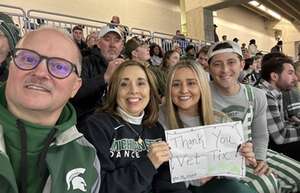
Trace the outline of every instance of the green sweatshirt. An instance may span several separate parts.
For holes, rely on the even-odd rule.
[[[101,167],[94,167],[98,161],[96,157],[95,151],[82,137],[75,127],[76,119],[76,114],[74,108],[68,103],[63,110],[57,124],[53,127],[42,126],[34,124],[21,120],[26,131],[27,141],[27,150],[26,154],[27,162],[27,181],[26,185],[27,193],[40,193],[43,191],[47,179],[56,170],[56,176],[64,180],[59,181],[60,187],[56,187],[51,190],[57,189],[57,193],[63,192],[64,186],[66,191],[71,188],[71,181],[66,183],[67,172],[63,173],[64,169],[67,171],[73,169],[68,167],[68,163],[74,163],[74,166],[84,164],[85,168],[89,168],[90,175],[87,175],[88,179],[84,178],[85,182],[90,181],[90,182],[94,181],[95,184],[100,184],[99,171]],[[12,188],[17,189],[14,185],[20,184],[23,179],[24,171],[20,174],[21,160],[21,148],[22,150],[20,129],[17,123],[17,118],[8,111],[4,91],[4,85],[0,89],[0,127],[2,127],[3,136],[0,136],[0,143],[5,142],[4,152],[9,158],[10,165],[12,169],[10,178],[13,182]],[[38,159],[45,145],[45,142],[49,134],[55,126],[57,130],[52,139],[50,139],[53,143],[47,149],[47,154],[45,162],[46,167],[43,167],[43,171],[39,171],[39,166],[43,163]],[[10,167],[6,168],[2,168],[1,157],[0,159],[0,188],[3,182],[1,177],[1,169],[9,169]],[[56,179],[52,177],[49,179],[54,183]],[[75,157],[81,158],[77,160],[74,160]],[[15,190],[7,192],[19,192]],[[90,192],[92,192],[92,185],[90,188]],[[79,154],[73,154],[73,151],[77,153]],[[84,145],[79,144],[83,142]],[[0,193],[2,192],[1,188]]]

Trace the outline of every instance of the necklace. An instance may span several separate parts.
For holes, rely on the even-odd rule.
[[[143,144],[143,140],[140,135],[131,125],[124,121],[125,125],[129,127],[133,133],[135,133],[138,138],[137,141],[141,146]]]
[[[138,144],[142,145],[144,141],[140,135],[141,134],[137,132],[131,125],[122,119],[122,121],[133,133],[137,136],[137,140],[135,140],[139,143]],[[117,118],[113,116],[113,117],[117,122],[121,124],[121,121]],[[143,129],[142,131],[141,133],[143,133]]]

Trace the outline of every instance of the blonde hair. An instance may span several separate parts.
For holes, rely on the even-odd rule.
[[[178,111],[176,105],[173,103],[171,94],[172,84],[175,74],[178,69],[185,68],[191,69],[195,73],[200,90],[201,96],[199,103],[198,101],[198,106],[199,114],[201,121],[204,125],[211,124],[215,122],[213,108],[210,88],[208,82],[206,73],[200,65],[194,61],[188,60],[182,60],[171,69],[168,75],[167,81],[166,102],[164,106],[166,117],[167,124],[169,129],[173,129],[182,128],[183,124],[178,115]]]

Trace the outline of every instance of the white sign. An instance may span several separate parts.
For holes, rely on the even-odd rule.
[[[229,122],[231,123],[226,123],[196,127],[171,130],[166,130],[166,139],[171,149],[172,157],[169,163],[172,183],[199,179],[203,177],[212,176],[236,176],[241,177],[245,176],[245,162],[243,157],[238,152],[240,145],[244,140],[243,128],[241,122]]]

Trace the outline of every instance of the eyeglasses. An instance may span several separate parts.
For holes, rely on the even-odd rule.
[[[46,60],[47,68],[48,72],[54,77],[60,79],[64,79],[68,77],[73,71],[79,76],[78,70],[75,64],[74,64],[69,61],[62,58],[56,57],[50,57],[44,56],[35,51],[29,49],[21,48],[16,48],[14,51],[13,56],[13,60],[15,64],[19,69],[27,71],[35,69],[41,62],[44,58]]]

